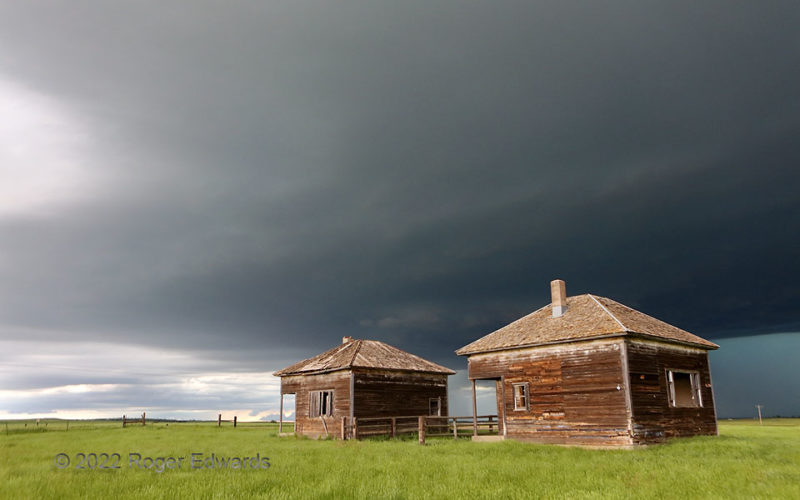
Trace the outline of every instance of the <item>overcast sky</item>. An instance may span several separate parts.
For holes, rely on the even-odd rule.
[[[458,414],[470,411],[464,372],[467,363],[454,350],[549,302],[549,280],[566,279],[568,294],[592,293],[609,297],[722,345],[711,357],[720,416],[749,416],[758,402],[770,413],[800,415],[800,373],[786,352],[798,352],[800,306],[800,6],[795,2],[513,2],[509,1],[287,2],[20,2],[0,0],[0,419],[37,415],[104,416],[146,410],[150,415],[207,418],[222,410],[256,418],[276,417],[279,382],[270,372],[335,346],[343,335],[382,340],[460,371],[451,381],[451,405]]]

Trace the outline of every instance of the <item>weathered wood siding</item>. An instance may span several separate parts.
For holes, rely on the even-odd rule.
[[[331,435],[339,435],[342,416],[351,416],[351,372],[353,379],[353,417],[387,417],[428,415],[430,398],[441,398],[441,415],[448,416],[447,385],[447,375],[371,369],[369,370],[344,370],[322,374],[285,376],[281,380],[281,394],[296,394],[296,433],[313,437],[325,435],[324,418],[328,431]],[[333,417],[309,417],[310,399],[311,391],[334,390]]]
[[[700,435],[716,435],[717,429],[707,350],[684,347],[657,342],[626,339],[631,392],[631,401],[633,417],[633,438],[635,443],[644,444],[662,441],[668,437]],[[694,371],[699,373],[703,407],[679,408],[671,407],[668,400],[667,369]]]
[[[447,375],[383,370],[354,370],[354,417],[410,416],[428,415],[430,398],[441,398],[441,415],[448,416],[447,387]]]
[[[622,340],[607,340],[579,342],[549,346],[476,354],[469,357],[469,379],[502,379],[505,386],[504,410],[506,414],[507,436],[510,438],[550,443],[594,445],[631,445],[623,374],[622,353]],[[528,382],[530,391],[530,410],[514,410],[513,383]],[[503,408],[498,407],[498,415],[502,418]]]
[[[335,436],[340,434],[341,416],[350,416],[350,370],[343,370],[334,372],[311,375],[297,375],[281,377],[281,394],[296,394],[296,425],[295,430],[296,434],[313,437],[325,435],[325,424],[329,433]],[[309,415],[310,391],[334,390],[333,417],[317,417],[311,418]]]

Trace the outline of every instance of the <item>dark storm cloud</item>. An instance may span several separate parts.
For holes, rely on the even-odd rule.
[[[90,193],[51,216],[0,213],[0,318],[8,339],[16,328],[29,328],[43,341],[62,331],[79,338],[217,351],[214,356],[271,370],[333,346],[343,334],[381,339],[459,369],[464,365],[451,351],[548,302],[548,280],[563,277],[571,294],[590,292],[610,297],[713,340],[798,327],[800,231],[800,142],[800,37],[796,28],[800,11],[795,3],[656,3],[409,2],[391,6],[362,2],[182,3],[56,4],[7,3],[0,8],[0,78],[57,100],[66,116],[78,116],[87,129],[82,166],[97,179]]]

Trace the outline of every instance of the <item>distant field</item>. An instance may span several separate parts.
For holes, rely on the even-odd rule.
[[[720,421],[720,436],[673,440],[669,444],[634,450],[592,450],[507,442],[481,443],[445,438],[431,439],[425,447],[412,440],[324,441],[277,437],[277,425],[266,424],[216,427],[216,423],[156,423],[123,429],[118,422],[71,422],[68,433],[64,421],[47,421],[47,426],[20,422],[0,423],[0,498],[389,498],[800,498],[800,419],[767,419],[762,427],[753,421]],[[191,469],[191,453],[203,453],[203,457],[253,457],[259,453],[260,463],[248,459],[247,465],[263,467],[254,469]],[[120,453],[119,470],[75,469],[82,461],[78,453]],[[148,464],[144,457],[185,457],[180,468],[166,469],[161,473],[136,467],[128,467],[131,453],[141,454],[140,465]],[[53,461],[58,453],[68,454],[70,467],[59,470]],[[91,458],[82,465],[93,466]]]

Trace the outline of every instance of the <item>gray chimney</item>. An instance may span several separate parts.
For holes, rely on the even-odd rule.
[[[351,336],[344,336],[342,339],[342,344],[346,344],[351,342],[353,341],[353,337]]]
[[[552,317],[559,317],[563,315],[567,307],[565,281],[559,279],[551,281]]]

